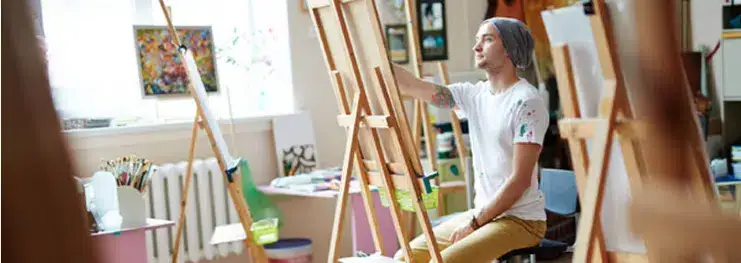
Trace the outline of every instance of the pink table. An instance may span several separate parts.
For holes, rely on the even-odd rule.
[[[146,225],[138,227],[123,228],[115,231],[104,231],[91,234],[93,241],[93,245],[98,255],[100,262],[111,263],[147,262],[147,251],[145,239],[145,231],[151,230],[163,227],[168,227],[173,226],[176,222],[165,220],[147,218]]]
[[[352,217],[351,224],[353,248],[354,253],[361,251],[369,254],[375,252],[375,248],[371,233],[371,231],[365,211],[363,200],[358,187],[351,187],[350,192],[350,202],[352,209]],[[399,248],[390,212],[390,210],[382,205],[378,191],[372,189],[373,202],[379,226],[381,231],[381,235],[386,256],[392,257]],[[313,192],[306,192],[281,188],[276,188],[269,186],[258,186],[258,189],[262,192],[269,195],[284,195],[308,197],[319,198],[336,198],[340,192],[333,190],[329,190]]]

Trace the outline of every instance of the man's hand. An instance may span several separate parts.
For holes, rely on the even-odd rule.
[[[474,231],[469,224],[465,224],[465,225],[460,226],[454,230],[450,237],[451,243],[455,243],[461,240],[469,235]]]

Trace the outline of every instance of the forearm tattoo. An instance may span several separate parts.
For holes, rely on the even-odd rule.
[[[445,86],[436,84],[435,83],[436,91],[432,96],[432,104],[439,108],[444,108],[451,109],[455,106],[455,102],[452,94],[449,88]]]

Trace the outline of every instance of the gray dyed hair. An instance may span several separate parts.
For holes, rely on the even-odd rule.
[[[504,48],[509,56],[513,64],[518,68],[525,68],[529,66],[532,61],[532,55],[534,47],[534,40],[530,31],[524,23],[516,19],[500,17],[496,17],[485,20],[482,24],[489,23],[498,31]]]

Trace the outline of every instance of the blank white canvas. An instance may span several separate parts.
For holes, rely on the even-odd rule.
[[[603,90],[603,79],[589,19],[584,13],[581,4],[542,12],[542,16],[551,46],[565,44],[569,45],[569,54],[580,106],[580,112],[583,118],[597,117],[600,98]],[[627,214],[627,206],[630,200],[630,188],[620,146],[615,140],[612,147],[602,204],[602,226],[605,238],[606,248],[611,251],[622,251],[636,253],[645,253],[645,246],[642,241],[631,233],[629,229]],[[587,141],[588,153],[593,153],[591,139]]]
[[[184,50],[182,53],[187,65],[189,79],[193,85],[195,91],[196,99],[200,102],[201,110],[205,116],[202,116],[203,120],[211,130],[215,143],[218,152],[228,169],[236,164],[232,156],[231,156],[227,145],[220,130],[219,122],[208,105],[208,96],[202,81],[196,64],[192,54],[189,50]]]

